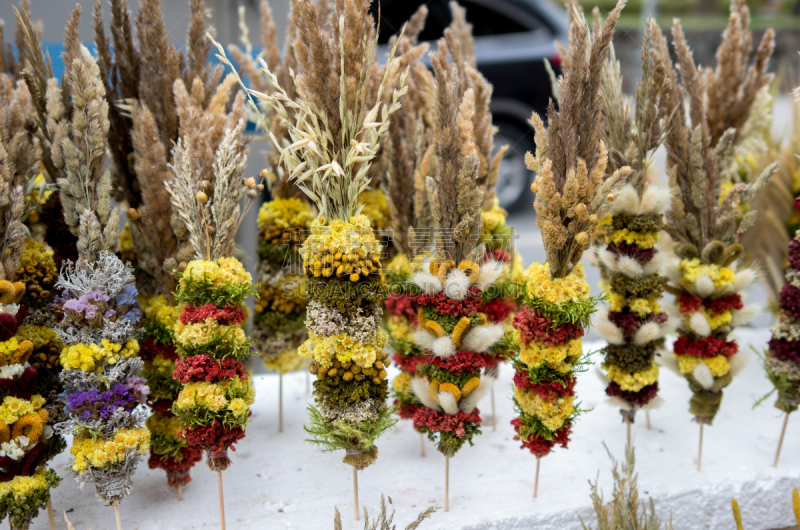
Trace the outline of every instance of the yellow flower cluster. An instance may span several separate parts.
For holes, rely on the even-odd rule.
[[[482,210],[481,213],[483,235],[490,234],[494,234],[499,229],[505,226],[506,222],[507,213],[504,209],[499,207],[499,202],[497,198],[495,198],[493,206],[490,210]]]
[[[136,448],[142,456],[149,450],[150,432],[145,428],[137,429],[122,429],[117,432],[112,439],[105,439],[101,438],[93,439],[89,436],[75,438],[69,453],[74,456],[72,470],[84,474],[89,467],[108,469],[124,461],[127,449]]]
[[[148,377],[158,374],[171,378],[175,368],[175,364],[174,361],[159,353],[151,360],[145,362],[144,370],[150,374]]]
[[[23,364],[29,357],[33,350],[33,343],[25,340],[18,341],[16,337],[12,337],[11,339],[0,343],[0,366],[19,364]]]
[[[373,228],[377,230],[388,228],[390,224],[390,216],[387,199],[384,193],[378,189],[374,190],[366,190],[359,195],[358,202],[359,206],[363,206],[361,213],[369,219]]]
[[[246,343],[248,339],[244,331],[240,325],[221,325],[215,320],[209,317],[203,323],[193,323],[185,324],[179,321],[175,324],[174,330],[175,334],[175,342],[185,348],[191,345],[199,346],[208,344],[212,340],[221,340],[225,343],[230,344],[241,345]]]
[[[114,364],[122,358],[131,358],[139,353],[139,345],[136,339],[130,339],[124,346],[104,339],[99,346],[95,343],[87,344],[81,343],[65,347],[60,356],[60,363],[64,369],[78,369],[89,372],[93,371],[102,372],[103,363]]]
[[[298,352],[301,356],[314,360],[325,369],[331,367],[334,358],[343,363],[351,362],[362,368],[369,368],[377,361],[377,353],[382,351],[388,338],[387,332],[379,328],[372,343],[362,343],[355,340],[349,335],[345,333],[328,336],[321,336],[311,332],[306,342],[298,348]]]
[[[652,313],[660,313],[661,309],[657,298],[648,299],[642,298],[633,298],[629,299],[620,293],[610,292],[608,300],[610,310],[614,312],[621,312],[627,306],[633,312],[642,317]]]
[[[548,400],[533,392],[519,388],[514,388],[514,396],[521,409],[526,413],[538,419],[545,427],[551,431],[556,431],[561,428],[574,411],[573,396],[563,397],[559,397],[552,401]]]
[[[22,399],[11,396],[6,396],[0,406],[0,423],[10,426],[17,422],[21,417],[35,413],[45,405],[45,399],[38,395],[33,395],[31,400]]]
[[[298,370],[303,367],[306,363],[304,359],[300,357],[296,348],[290,348],[285,350],[272,359],[264,360],[263,363],[266,368],[282,375],[291,372]]]
[[[583,263],[578,263],[566,277],[555,279],[551,278],[548,264],[533,263],[525,272],[523,276],[528,296],[544,300],[553,305],[559,305],[569,302],[576,302],[588,299],[590,295],[590,288],[585,278]]]
[[[400,340],[409,339],[412,332],[409,319],[400,315],[390,315],[387,320],[387,325],[390,337],[395,340]]]
[[[18,328],[16,337],[22,340],[30,341],[33,345],[34,350],[38,350],[44,346],[51,344],[60,345],[62,344],[61,340],[54,330],[46,326],[37,326],[25,324]]]
[[[682,260],[679,264],[679,269],[683,274],[683,278],[693,284],[699,276],[703,275],[707,276],[713,280],[715,286],[718,287],[732,283],[735,275],[734,270],[728,267],[721,267],[715,264],[702,264],[698,258],[695,258],[690,260],[686,259]]]
[[[159,295],[148,299],[140,298],[140,307],[147,319],[155,319],[159,324],[168,329],[172,329],[178,321],[183,310],[183,306],[175,306],[169,304],[163,295]]]
[[[623,391],[639,392],[643,388],[654,383],[658,380],[659,369],[656,364],[652,364],[652,366],[646,370],[640,372],[632,373],[626,372],[616,365],[612,364],[604,364],[603,367],[607,372],[608,380],[617,383]]]
[[[730,365],[726,356],[720,355],[710,358],[701,358],[684,355],[677,355],[680,372],[683,374],[691,373],[700,364],[705,364],[710,370],[713,377],[721,377],[727,374],[730,370]]]
[[[189,280],[200,283],[210,282],[216,286],[230,286],[244,288],[250,286],[252,279],[250,274],[246,272],[244,268],[240,262],[234,258],[221,258],[216,261],[200,260],[196,260],[189,262],[181,278],[181,284]]]
[[[10,495],[18,502],[26,498],[32,497],[38,490],[49,487],[45,476],[46,466],[40,466],[32,476],[16,476],[9,481],[5,482],[0,482],[0,498],[4,498]]]
[[[305,276],[299,275],[286,275],[281,278],[276,285],[266,284],[260,284],[258,291],[258,297],[254,308],[257,313],[261,313],[265,311],[278,311],[287,314],[303,310],[307,304],[307,285]]]
[[[404,253],[398,253],[395,257],[384,266],[384,272],[388,273],[390,272],[397,276],[410,278],[421,266],[424,260],[424,255],[420,255],[416,256],[410,261]]]
[[[247,414],[247,407],[254,402],[255,392],[249,381],[236,378],[215,383],[207,382],[190,382],[183,386],[175,402],[176,409],[180,411],[196,408],[202,408],[216,413],[226,408],[238,416]]]
[[[398,393],[402,393],[407,392],[411,390],[411,376],[408,372],[402,371],[394,378],[393,383],[393,390]]]
[[[280,230],[300,227],[304,228],[308,228],[315,217],[309,206],[302,200],[298,198],[282,198],[276,197],[270,201],[263,203],[259,211],[257,219],[258,226],[263,232],[274,227]]]
[[[130,225],[128,222],[123,228],[118,237],[118,241],[119,251],[124,254],[133,253],[135,250],[133,244],[133,238],[131,232]]]
[[[146,425],[151,434],[166,436],[174,438],[177,438],[177,434],[180,427],[180,417],[172,415],[154,414],[146,420]]]
[[[614,232],[607,236],[607,241],[616,245],[623,243],[634,244],[642,249],[652,249],[659,240],[659,232],[641,232],[633,231],[625,228],[623,229],[615,230]]]
[[[361,250],[367,254],[380,255],[381,245],[376,239],[368,218],[363,214],[351,218],[349,222],[335,220],[330,222],[321,218],[316,219],[311,226],[311,234],[308,238],[301,252],[304,258],[309,259],[316,254],[324,254],[330,251],[339,252],[346,254]]]
[[[562,373],[566,373],[570,371],[574,362],[582,355],[582,338],[577,338],[568,341],[563,344],[555,346],[549,346],[536,342],[531,341],[527,347],[521,346],[519,354],[521,361],[530,367],[536,367],[545,364],[549,367]],[[513,333],[515,342],[521,345],[520,334],[519,330],[515,329]]]

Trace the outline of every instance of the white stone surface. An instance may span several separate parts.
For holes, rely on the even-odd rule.
[[[771,467],[783,416],[769,401],[753,411],[753,403],[771,388],[750,345],[761,349],[769,338],[768,329],[737,331],[742,343],[740,354],[751,357],[749,364],[728,388],[714,425],[705,429],[703,472],[696,471],[698,425],[689,420],[687,383],[664,368],[660,379],[662,406],[651,413],[652,431],[646,428],[644,414],[640,414],[634,427],[641,498],[652,497],[662,518],[672,513],[676,529],[734,529],[729,501],[735,496],[741,505],[745,529],[765,530],[792,525],[791,488],[800,486],[800,425],[795,417],[789,424],[779,469]],[[580,376],[576,391],[584,409],[593,409],[577,420],[569,450],[558,449],[542,460],[539,499],[532,499],[535,458],[512,440],[511,369],[505,367],[495,388],[498,416],[497,431],[492,431],[490,398],[480,403],[485,417],[484,433],[451,460],[450,512],[438,511],[421,530],[504,529],[570,530],[581,528],[579,516],[592,523],[588,481],[599,477],[607,499],[611,495],[610,462],[602,443],[621,459],[626,432],[619,414],[605,399],[604,386],[593,370]],[[308,397],[303,373],[284,378],[285,433],[277,433],[278,377],[257,376],[257,401],[247,435],[233,455],[233,466],[223,474],[228,529],[331,529],[335,505],[342,513],[345,530],[364,528],[353,520],[352,469],[341,462],[342,454],[325,454],[303,441]],[[375,514],[382,494],[391,497],[397,510],[396,523],[402,529],[430,504],[444,505],[444,458],[426,441],[427,457],[420,457],[420,438],[404,420],[379,442],[380,454],[377,463],[359,474],[360,501]],[[202,463],[193,470],[194,481],[184,489],[184,501],[176,501],[176,491],[167,486],[163,473],[140,465],[133,492],[121,505],[123,528],[162,529],[219,528],[217,477]],[[77,530],[114,528],[114,510],[103,506],[89,489],[81,492],[65,467],[67,455],[56,458],[57,470],[65,479],[52,496],[56,511],[73,509],[69,516]],[[32,526],[36,529],[48,529],[44,512]],[[63,517],[57,517],[57,528],[64,528]]]

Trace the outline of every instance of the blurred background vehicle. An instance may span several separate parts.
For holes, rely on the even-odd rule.
[[[549,61],[557,76],[560,72],[560,61],[554,41],[568,42],[568,18],[563,8],[557,7],[547,0],[457,0],[466,10],[466,18],[473,27],[477,67],[494,87],[491,108],[495,125],[500,128],[494,145],[499,146],[507,143],[510,147],[501,166],[497,186],[497,196],[501,206],[511,211],[530,204],[531,197],[530,186],[533,176],[524,163],[525,152],[534,150],[533,136],[528,121],[533,111],[543,115],[552,95],[551,86],[544,62]],[[448,0],[372,0],[372,10],[376,18],[380,15],[379,43],[385,44],[403,25],[423,3],[428,6],[428,16],[420,40],[435,41],[442,37],[452,18]]]

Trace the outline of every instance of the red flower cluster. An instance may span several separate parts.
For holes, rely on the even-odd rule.
[[[654,383],[646,386],[637,392],[629,391],[625,391],[620,388],[618,384],[614,382],[610,382],[606,389],[606,394],[611,397],[619,397],[628,402],[636,406],[642,407],[656,397],[658,390],[658,381]]]
[[[516,305],[512,299],[505,299],[495,298],[487,302],[482,304],[479,309],[479,312],[484,313],[491,322],[500,323],[504,321],[508,315],[516,309]]]
[[[416,355],[402,356],[399,352],[394,354],[392,358],[395,365],[399,367],[402,370],[409,373],[416,373],[418,366],[427,362],[427,357],[422,355]]]
[[[176,457],[168,455],[156,455],[151,446],[151,453],[148,462],[149,469],[162,469],[167,473],[169,485],[188,484],[192,480],[189,474],[190,469],[198,462],[202,460],[203,450],[199,447],[191,445],[187,445],[180,450],[181,459],[177,461]]]
[[[0,396],[13,396],[22,399],[30,400],[34,392],[37,380],[37,370],[29,365],[24,368],[24,372],[15,378],[0,378]]]
[[[516,314],[513,320],[513,326],[520,331],[520,335],[523,342],[523,346],[527,346],[531,341],[535,341],[551,347],[560,345],[572,339],[583,337],[583,331],[579,323],[564,324],[554,328],[552,323],[552,319],[543,315],[534,309],[524,305]]]
[[[529,435],[529,441],[521,443],[521,448],[530,450],[535,455],[541,457],[546,456],[556,444],[566,449],[568,445],[571,426],[571,422],[566,422],[562,428],[555,432],[553,440],[548,440],[535,435]],[[522,423],[521,419],[515,417],[511,422],[518,434]],[[520,436],[515,436],[515,440],[520,440]]]
[[[675,355],[684,355],[705,358],[711,358],[720,355],[724,355],[729,358],[738,352],[738,344],[734,341],[727,341],[711,336],[703,339],[697,340],[687,336],[680,336],[674,344],[674,351]]]
[[[545,399],[553,401],[560,397],[567,397],[576,395],[574,390],[577,380],[569,374],[565,380],[555,380],[532,383],[529,378],[527,373],[517,368],[513,380],[515,387],[530,390]]]
[[[401,419],[413,419],[417,411],[421,408],[419,405],[413,404],[398,405],[398,400],[394,400],[394,405],[398,406],[397,413]]]
[[[429,357],[424,361],[427,363],[445,370],[457,376],[473,373],[480,370],[486,366],[485,361],[482,355],[474,352],[466,351],[458,351],[456,354],[446,359],[435,356]]]
[[[627,311],[623,312],[608,312],[609,319],[614,325],[622,330],[624,335],[627,336],[634,334],[643,324],[650,322],[655,322],[659,324],[663,324],[667,321],[667,317],[666,313],[650,314],[643,318],[636,314]]]
[[[465,413],[461,411],[453,416],[424,407],[420,407],[413,417],[415,429],[426,428],[432,431],[439,432],[452,432],[459,438],[463,437],[466,433],[464,426],[465,423],[481,424],[480,412],[477,408],[471,413]]]
[[[23,306],[20,306],[15,317],[7,313],[0,314],[0,342],[4,342],[11,339],[16,333],[20,325],[21,325],[28,313],[27,308]]]
[[[795,269],[800,269],[800,242],[793,238],[788,247],[788,260],[791,267]]]
[[[494,250],[485,252],[483,262],[487,262],[491,260],[498,261],[504,263],[509,262],[511,258],[509,253],[501,249],[496,249]]]
[[[635,259],[641,263],[646,263],[652,260],[655,253],[655,249],[642,249],[634,244],[629,244],[622,242],[619,245],[609,244],[606,249],[614,254],[627,256]]]
[[[168,416],[172,414],[171,410],[174,400],[170,399],[162,399],[154,401],[148,401],[148,403],[155,414],[158,414]]]
[[[782,289],[780,293],[780,306],[783,311],[792,318],[796,320],[800,320],[800,289],[799,289],[788,282]]]
[[[32,476],[37,468],[43,460],[45,456],[44,452],[48,444],[38,443],[20,460],[14,460],[8,456],[4,456],[0,457],[0,482],[7,482],[18,476]]]
[[[213,423],[193,429],[182,429],[178,431],[178,437],[186,441],[191,445],[199,446],[209,452],[209,456],[215,458],[220,458],[225,457],[228,448],[235,451],[233,444],[244,438],[245,434],[242,426],[238,425],[231,427],[224,426],[219,420],[215,420]]]
[[[210,318],[216,321],[221,325],[230,325],[240,323],[246,319],[246,314],[243,308],[238,305],[230,305],[226,304],[223,309],[214,304],[210,303],[197,307],[191,304],[186,305],[180,317],[180,321],[185,324],[194,323],[201,323]]]
[[[782,339],[772,338],[768,344],[769,349],[773,352],[776,358],[786,361],[791,361],[795,363],[800,363],[800,341],[790,341]]]
[[[411,295],[403,293],[405,294],[391,295],[386,298],[385,303],[386,310],[389,315],[398,316],[404,316],[410,320],[415,326],[417,323],[417,295]]]
[[[678,305],[680,313],[693,313],[698,311],[703,305],[703,299],[697,296],[691,294],[687,292],[680,293],[678,300]]]
[[[141,342],[139,356],[146,361],[151,361],[156,358],[159,354],[163,355],[165,359],[175,360],[179,357],[173,344],[164,344],[158,343],[151,337],[147,337]]]
[[[471,287],[467,295],[464,300],[455,300],[447,297],[444,291],[438,293],[434,295],[424,293],[419,296],[417,300],[418,306],[429,307],[433,307],[439,314],[457,317],[467,316],[471,314],[477,313],[482,301],[481,296],[481,291],[476,287]]]
[[[499,365],[500,363],[508,360],[505,356],[510,352],[498,352],[496,353],[485,353],[481,354],[486,368],[488,370],[492,369]]]
[[[236,378],[247,379],[246,368],[242,363],[232,358],[225,358],[221,362],[207,355],[197,355],[191,357],[181,358],[176,361],[175,370],[173,374],[173,379],[177,380],[182,384],[201,381],[213,382]]]
[[[705,305],[707,312],[713,316],[721,314],[729,310],[740,310],[744,307],[742,299],[738,293],[712,300],[706,301],[704,305]]]

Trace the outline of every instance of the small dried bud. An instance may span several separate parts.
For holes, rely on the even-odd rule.
[[[607,201],[609,202],[613,202],[615,198],[615,196],[611,193],[609,193],[606,198]]]
[[[208,226],[206,229],[207,233],[211,236],[214,236],[216,233],[216,228],[213,226]]]
[[[134,208],[129,208],[128,213],[127,211],[127,216],[129,220],[134,221],[138,220],[140,216],[138,211]]]
[[[196,200],[202,204],[204,204],[208,201],[208,197],[206,193],[202,191],[198,191],[196,195]]]
[[[184,272],[188,264],[184,261],[181,261],[178,267],[181,272]]]
[[[264,189],[264,185],[262,184],[260,184],[256,186],[256,189],[260,192],[262,192]]]
[[[598,218],[596,214],[593,214],[589,216],[589,223],[593,225],[596,225],[598,222]]]
[[[202,180],[198,185],[199,189],[202,190],[207,191],[211,189],[212,187],[211,182],[207,180]]]
[[[253,189],[256,185],[256,181],[252,176],[244,180],[244,185],[249,188]]]
[[[270,174],[269,170],[267,168],[260,170],[260,176],[265,179],[268,179]]]
[[[586,245],[588,242],[589,237],[587,233],[588,232],[583,231],[578,233],[575,237],[576,242],[581,245]]]
[[[531,192],[536,193],[538,189],[539,185],[539,181],[537,180],[530,185]]]
[[[249,189],[246,194],[247,198],[250,199],[255,199],[257,198],[259,194],[258,190],[254,189]]]
[[[575,207],[575,213],[578,220],[583,221],[588,220],[589,216],[587,206],[583,203],[578,203]]]

